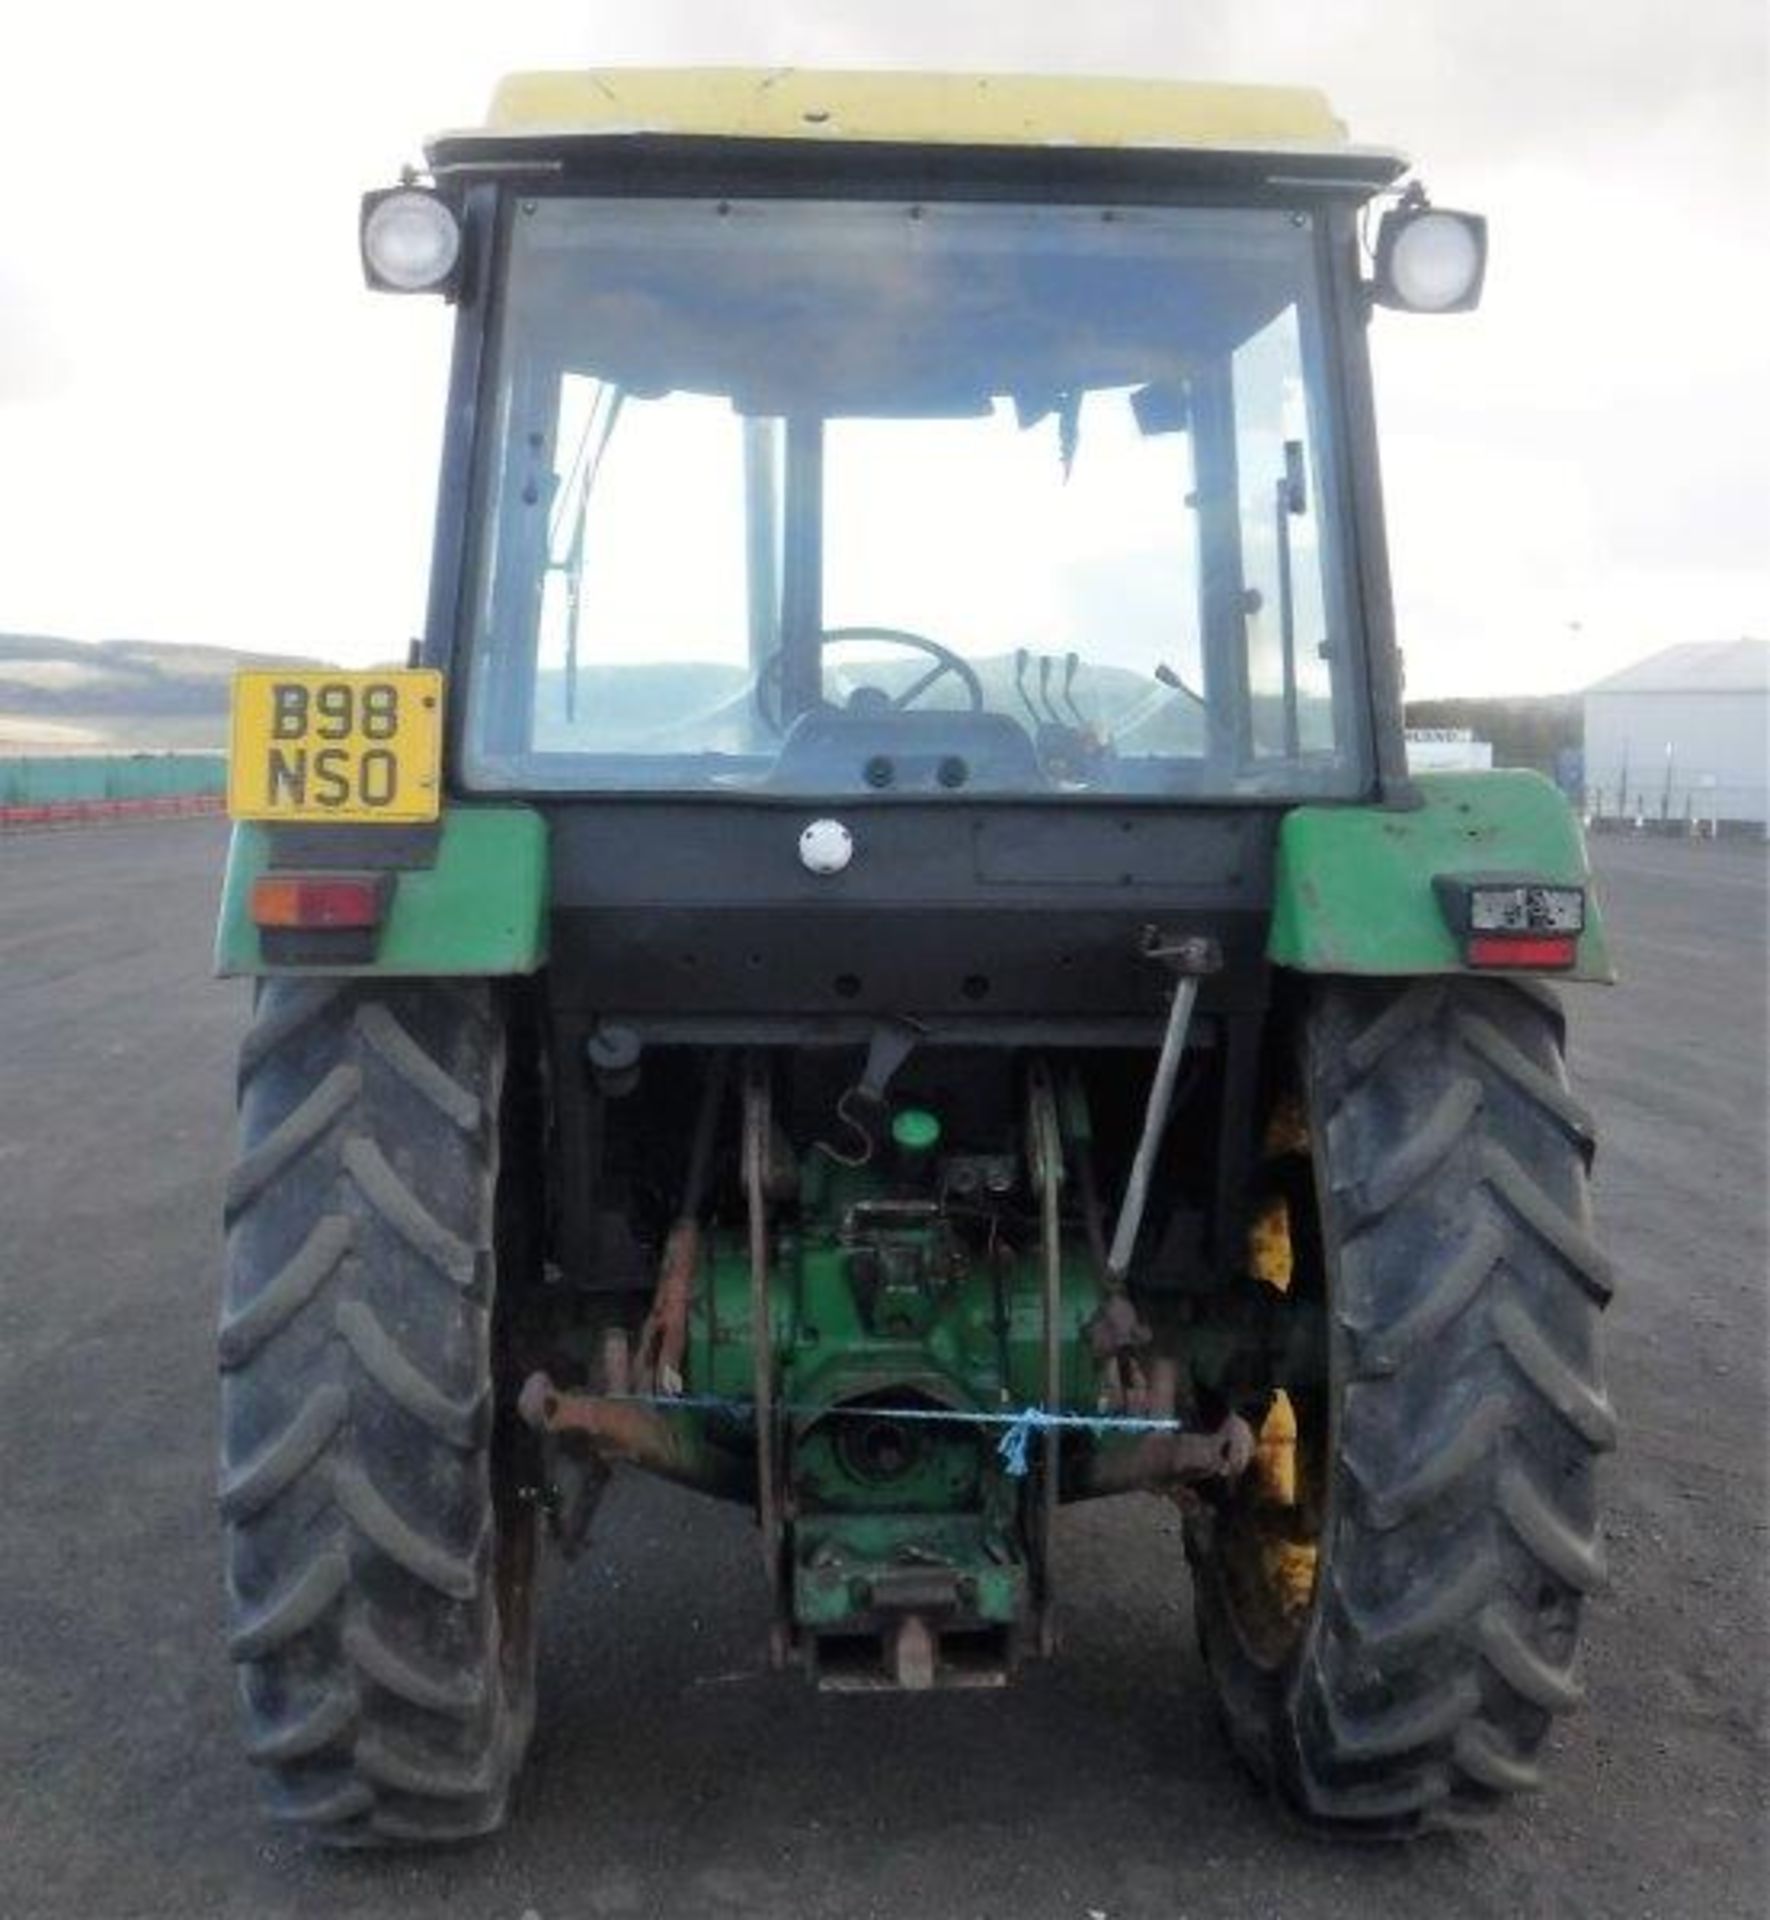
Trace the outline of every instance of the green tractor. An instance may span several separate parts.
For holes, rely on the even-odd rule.
[[[1554,787],[1530,773],[1408,773],[1365,340],[1373,305],[1454,312],[1479,297],[1483,222],[1432,207],[1394,154],[1356,147],[1313,93],[1146,83],[718,71],[517,76],[481,128],[435,139],[425,173],[364,199],[360,245],[371,286],[447,299],[456,319],[426,629],[400,670],[243,675],[236,692],[220,971],[255,980],[226,1210],[222,1488],[231,1651],[269,1811],[343,1845],[466,1838],[503,1821],[536,1711],[535,1598],[546,1562],[596,1548],[595,1500],[618,1462],[750,1508],[772,1615],[765,1658],[830,1689],[997,1687],[1060,1641],[1051,1542],[1069,1502],[1137,1492],[1181,1509],[1204,1660],[1234,1750],[1305,1819],[1368,1837],[1463,1823],[1535,1784],[1552,1718],[1574,1702],[1581,1604],[1603,1579],[1592,1467],[1614,1436],[1597,1347],[1609,1276],[1589,1223],[1590,1119],[1568,1089],[1554,980],[1609,977],[1578,827]]]

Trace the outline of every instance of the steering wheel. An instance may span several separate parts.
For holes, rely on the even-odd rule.
[[[962,681],[973,712],[983,712],[986,704],[982,684],[975,670],[963,657],[936,640],[911,631],[881,626],[853,626],[824,630],[819,639],[819,649],[832,642],[872,639],[884,641],[929,655],[935,664],[900,694],[890,697],[878,689],[857,688],[852,699],[864,692],[874,696],[864,709],[871,712],[902,712],[913,705],[948,673]],[[780,687],[784,649],[777,649],[760,671],[754,688],[758,713],[773,732],[784,733],[786,729],[781,710]]]

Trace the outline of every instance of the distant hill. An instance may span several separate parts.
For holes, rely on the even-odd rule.
[[[220,748],[225,744],[229,683],[236,668],[258,665],[322,665],[319,660],[300,660],[227,648],[129,640],[83,642],[49,636],[0,633],[0,752],[40,752],[154,748]]]
[[[225,648],[131,640],[92,642],[0,632],[0,753],[154,749],[220,749],[225,745],[229,682],[236,668],[253,666],[321,666],[327,662]],[[1538,697],[1417,700],[1406,704],[1407,725],[1415,728],[1466,727],[1495,746],[1495,765],[1532,767],[1553,774],[1558,748],[1580,745],[1582,725],[1579,695]]]

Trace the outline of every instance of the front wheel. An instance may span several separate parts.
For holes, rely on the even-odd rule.
[[[1614,1420],[1601,1381],[1597,1321],[1611,1284],[1589,1223],[1590,1119],[1566,1088],[1559,1009],[1547,991],[1516,983],[1447,980],[1398,985],[1335,983],[1313,988],[1304,1013],[1290,1127],[1275,1130],[1276,1191],[1290,1205],[1288,1285],[1323,1328],[1314,1377],[1275,1397],[1257,1471],[1187,1524],[1203,1648],[1232,1741],[1252,1769],[1307,1819],[1377,1837],[1466,1822],[1539,1781],[1539,1754],[1554,1716],[1577,1700],[1576,1651],[1582,1602],[1605,1578],[1594,1503],[1594,1456],[1614,1443]]]
[[[500,1409],[503,1330],[523,1276],[521,1072],[502,1001],[484,984],[277,980],[263,985],[240,1059],[240,1157],[227,1184],[227,1286],[221,1323],[222,1465],[230,1650],[238,1666],[249,1757],[259,1768],[269,1811],[339,1845],[468,1838],[499,1825],[533,1716],[534,1504],[525,1497],[525,1435]]]

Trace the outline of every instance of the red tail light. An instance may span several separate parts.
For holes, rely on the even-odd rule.
[[[1435,875],[1433,886],[1449,927],[1461,945],[1464,964],[1476,970],[1565,971],[1577,967],[1579,942],[1586,920],[1586,891],[1583,881],[1516,873]]]
[[[387,891],[385,876],[322,876],[272,873],[260,877],[253,883],[250,908],[252,921],[261,929],[371,929],[381,924]]]
[[[1469,937],[1465,949],[1467,964],[1477,968],[1543,970],[1573,968],[1577,959],[1577,937],[1568,935],[1475,935]]]

